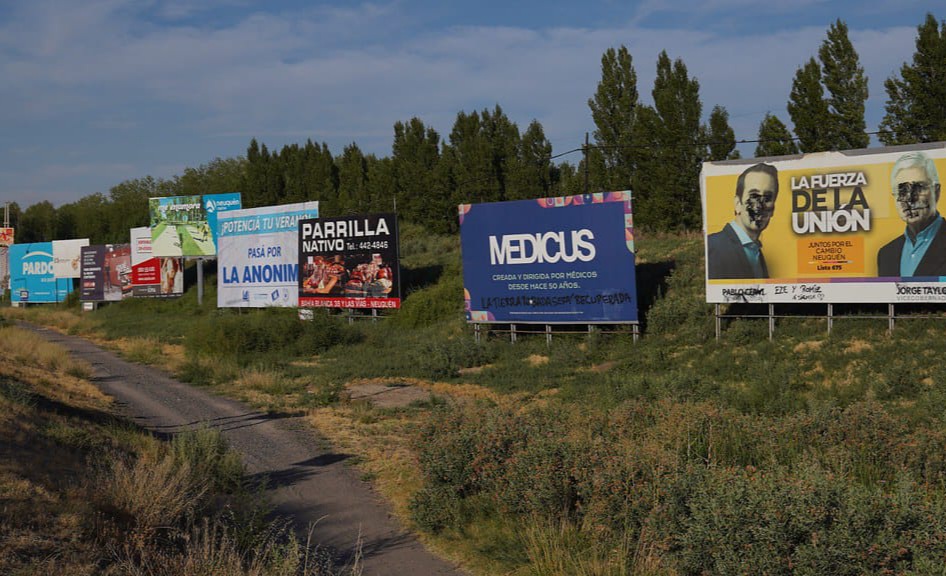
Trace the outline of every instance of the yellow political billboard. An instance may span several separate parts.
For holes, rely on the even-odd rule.
[[[946,143],[930,144],[709,163],[703,165],[701,180],[706,257],[706,302],[803,302],[846,303],[946,302],[946,226],[942,215],[940,174],[946,175]]]

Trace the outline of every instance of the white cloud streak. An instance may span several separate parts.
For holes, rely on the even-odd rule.
[[[664,48],[672,58],[681,58],[700,83],[705,114],[717,103],[728,108],[737,137],[752,139],[765,112],[775,113],[787,122],[785,107],[795,69],[816,53],[826,29],[822,26],[735,36],[715,33],[711,27],[650,29],[640,24],[664,3],[643,4],[631,23],[598,29],[569,28],[463,27],[428,31],[403,39],[412,29],[410,16],[398,11],[398,4],[372,4],[346,9],[317,8],[295,13],[247,12],[225,27],[174,22],[200,13],[197,3],[179,1],[152,5],[109,0],[79,3],[27,2],[0,29],[1,121],[12,130],[48,132],[50,123],[63,122],[60,158],[70,146],[78,150],[74,172],[50,164],[0,164],[0,187],[31,182],[34,194],[53,193],[56,181],[81,181],[74,198],[112,186],[124,178],[147,175],[160,167],[200,164],[216,156],[240,155],[252,135],[274,147],[308,138],[327,142],[335,153],[354,140],[368,152],[388,155],[393,123],[416,115],[447,137],[457,112],[500,105],[521,128],[538,118],[557,151],[575,147],[594,128],[586,105],[600,78],[600,55],[609,47],[626,44],[633,55],[642,99],[649,100],[657,54]],[[870,79],[869,126],[874,127],[882,115],[883,81],[911,56],[916,26],[850,31]],[[674,7],[706,13],[744,10],[749,0],[720,0]],[[0,150],[24,145],[12,134],[0,138]],[[145,148],[155,157],[122,156],[124,148]],[[142,14],[146,7],[172,23],[149,21]],[[105,143],[99,156],[86,144],[99,140]],[[97,166],[98,179],[81,166]]]

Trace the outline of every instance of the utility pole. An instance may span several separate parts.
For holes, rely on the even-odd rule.
[[[583,147],[584,163],[584,193],[587,194],[589,193],[589,134],[590,133],[586,132],[585,137],[585,142]]]

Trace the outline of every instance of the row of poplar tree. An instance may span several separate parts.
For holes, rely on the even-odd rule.
[[[699,174],[702,161],[738,158],[737,142],[724,107],[715,105],[704,124],[698,83],[681,59],[672,60],[665,51],[659,55],[651,105],[640,102],[632,54],[623,46],[606,50],[601,59],[601,79],[588,102],[595,126],[591,145],[582,147],[578,164],[555,161],[568,153],[555,155],[540,123],[534,120],[523,132],[499,107],[458,114],[447,140],[417,118],[395,124],[391,156],[383,157],[363,153],[354,142],[337,155],[312,140],[274,150],[252,139],[245,157],[218,159],[170,179],[141,178],[121,182],[106,194],[96,193],[57,208],[45,201],[24,209],[11,205],[11,217],[19,243],[87,237],[94,243],[126,242],[129,228],[147,225],[147,197],[241,191],[244,208],[318,199],[321,213],[327,216],[397,209],[400,218],[444,234],[457,230],[456,205],[466,203],[534,198],[608,190],[633,189],[637,224],[656,231],[700,228]],[[845,25],[840,19],[829,27],[817,55],[797,68],[786,107],[795,135],[777,115],[767,114],[760,124],[755,157],[868,147],[871,138],[864,121],[868,82]],[[881,143],[888,145],[946,140],[946,24],[929,15],[918,28],[914,57],[886,82],[886,113],[876,134]]]

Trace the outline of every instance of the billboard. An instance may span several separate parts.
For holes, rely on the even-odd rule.
[[[946,302],[946,229],[939,211],[940,174],[946,174],[946,143],[939,143],[839,152],[826,152],[787,157],[704,163],[701,178],[706,258],[706,294],[708,303],[745,302],[776,303],[801,302],[852,303]]]
[[[56,278],[80,278],[80,252],[82,247],[89,245],[89,239],[74,239],[72,240],[57,240],[52,242],[53,264],[53,272]]]
[[[183,258],[171,257],[153,257],[151,246],[151,233],[148,227],[130,229],[131,249],[131,295],[137,297],[174,297],[183,295]]]
[[[238,191],[231,193],[207,194],[202,196],[203,203],[207,221],[210,228],[213,239],[214,245],[218,247],[217,241],[219,234],[218,219],[220,215],[228,211],[234,210],[238,210],[242,208],[241,195]]]
[[[71,287],[71,279],[57,279],[53,273],[52,242],[43,242],[28,244],[15,244],[9,247],[9,256],[11,295],[12,303],[50,303],[63,301],[67,296]]]
[[[94,245],[81,248],[80,300],[89,302],[106,301],[118,301],[131,294],[132,285],[131,280],[131,251],[129,243],[109,245]]]
[[[459,206],[466,320],[476,323],[635,323],[638,319],[631,192],[621,191],[573,196]]]
[[[358,308],[400,308],[397,222],[395,213],[343,217],[300,220],[298,236],[299,248],[299,307]]]
[[[11,246],[14,242],[14,228],[8,227],[0,227],[0,246]]]
[[[153,255],[159,257],[204,257],[216,255],[215,234],[215,226],[218,214],[241,207],[240,193],[149,198],[149,213]]]
[[[318,201],[231,211],[221,215],[219,220],[217,294],[217,307],[267,307],[272,306],[293,307],[298,306],[298,272],[299,268],[298,247],[298,221],[318,217]]]

